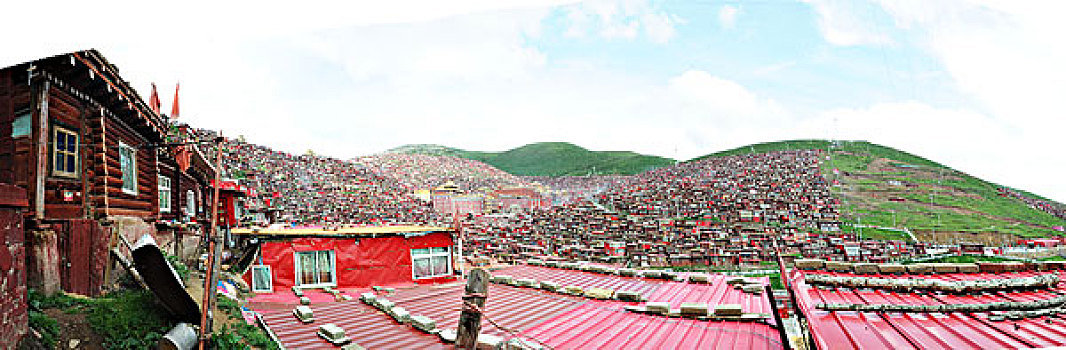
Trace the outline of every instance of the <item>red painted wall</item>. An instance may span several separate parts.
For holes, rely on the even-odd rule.
[[[262,264],[271,266],[273,277],[273,286],[275,292],[289,289],[295,285],[294,253],[305,251],[332,250],[335,255],[338,288],[379,286],[413,282],[410,249],[434,247],[447,247],[453,245],[451,234],[446,232],[436,232],[421,236],[406,238],[402,236],[350,238],[307,237],[281,241],[263,242],[261,248]],[[242,278],[251,286],[250,269]],[[442,279],[433,279],[435,283]]]
[[[0,296],[0,345],[0,349],[15,349],[20,340],[28,331],[28,317],[26,259],[27,244],[23,227],[23,217],[22,212],[27,204],[26,194],[23,189],[8,184],[0,183]]]

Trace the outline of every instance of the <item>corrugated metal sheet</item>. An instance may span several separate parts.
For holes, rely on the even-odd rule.
[[[265,321],[281,340],[284,346],[291,348],[333,348],[315,334],[319,325],[333,323],[345,329],[349,337],[359,344],[369,349],[429,348],[446,347],[436,337],[415,330],[409,326],[396,323],[390,317],[359,301],[355,300],[348,302],[313,302],[311,306],[316,322],[307,326],[296,320],[291,311],[295,305],[264,302],[252,304],[253,308],[262,313]],[[532,290],[490,284],[485,310],[488,316],[500,324],[518,331],[522,331],[586,302],[582,299],[563,296]],[[419,286],[382,295],[407,310],[413,315],[424,315],[436,321],[438,329],[457,329],[463,284],[452,284],[439,286]],[[502,336],[504,333],[483,320],[482,332]]]
[[[816,345],[823,349],[857,348],[878,349],[888,348],[955,349],[1021,348],[1066,346],[1066,326],[1060,318],[1046,318],[999,322],[988,321],[984,313],[881,313],[848,311],[828,312],[815,309],[816,305],[822,303],[936,305],[943,304],[980,303],[1007,301],[1023,301],[1050,298],[1065,292],[1061,284],[1052,291],[1003,292],[964,296],[934,293],[899,293],[878,290],[837,288],[823,289],[811,287],[802,281],[805,273],[798,271],[792,274],[793,288],[799,307],[807,317]],[[1039,271],[996,274],[958,274],[907,276],[878,276],[888,278],[932,278],[948,280],[969,280],[1024,277],[1044,273]],[[846,274],[817,272],[821,274],[842,275]]]
[[[524,334],[540,340],[557,349],[779,349],[783,347],[778,332],[766,324],[723,321],[704,321],[639,314],[626,311],[616,302],[590,302],[529,330]]]
[[[767,324],[724,321],[703,321],[637,314],[625,311],[623,307],[630,304],[616,301],[598,301],[537,290],[492,284],[489,289],[485,312],[495,322],[559,349],[700,348],[782,348],[778,331]],[[315,334],[318,324],[333,323],[344,328],[355,342],[370,349],[419,348],[446,348],[437,338],[396,323],[387,316],[360,302],[313,302],[311,306],[315,313],[315,324],[303,325],[291,315],[290,297],[262,296],[251,304],[288,348],[331,348]],[[524,278],[529,277],[563,284],[639,291],[653,301],[666,301],[676,308],[683,302],[704,302],[713,305],[731,303],[741,304],[745,312],[771,313],[768,297],[750,295],[732,288],[725,283],[726,276],[712,276],[712,284],[699,284],[602,275],[568,270],[523,266],[517,266],[493,272]],[[457,327],[461,304],[462,282],[448,285],[403,287],[385,297],[408,310],[413,315],[423,315],[434,319],[440,329],[453,329]],[[504,336],[504,332],[483,320],[482,332]],[[758,278],[765,284],[769,279]]]
[[[406,325],[398,324],[388,316],[358,301],[344,302],[316,303],[311,304],[315,320],[312,324],[303,324],[292,315],[291,308],[270,310],[255,310],[262,313],[264,321],[280,340],[283,346],[289,349],[335,349],[335,347],[316,335],[319,326],[332,323],[345,329],[347,335],[357,343],[369,349],[426,349],[443,348],[444,344],[440,343],[436,337],[418,331]]]

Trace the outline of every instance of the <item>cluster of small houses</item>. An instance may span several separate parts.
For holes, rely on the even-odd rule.
[[[711,265],[716,266],[756,265],[774,262],[780,254],[787,261],[802,256],[844,261],[850,260],[881,262],[925,254],[925,246],[901,241],[862,241],[853,233],[843,232],[836,202],[818,168],[820,151],[806,150],[712,158],[661,169],[611,182],[604,192],[547,210],[514,214],[509,216],[476,216],[464,230],[469,238],[464,249],[472,255],[493,256],[507,261],[558,255],[567,259],[612,262],[631,262],[651,266]]]

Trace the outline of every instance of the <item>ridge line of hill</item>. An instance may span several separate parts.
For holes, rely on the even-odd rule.
[[[676,160],[628,151],[594,151],[566,142],[539,142],[525,145],[501,152],[469,151],[451,147],[431,144],[422,144],[406,145],[390,149],[384,153],[418,154],[440,156],[451,156],[481,161],[514,175],[525,176],[579,176],[592,174],[603,175],[631,175],[675,164]]]

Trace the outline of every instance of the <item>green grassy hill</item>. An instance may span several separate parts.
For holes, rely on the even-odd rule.
[[[921,241],[1002,243],[1012,241],[1020,237],[1047,237],[1061,234],[1050,227],[1066,225],[1066,221],[1039,210],[1031,208],[1020,200],[999,195],[997,189],[1002,186],[982,180],[927,159],[888,147],[861,141],[841,141],[834,144],[824,140],[792,140],[757,144],[715,153],[694,159],[793,149],[816,149],[830,150],[831,159],[823,162],[822,170],[828,179],[839,181],[839,185],[831,187],[834,194],[841,199],[841,214],[850,225],[845,229],[859,231],[857,224],[910,229]],[[889,230],[862,228],[862,236],[875,239],[901,239],[902,233]],[[839,169],[840,175],[833,175],[833,168]]]
[[[561,176],[586,175],[593,172],[597,174],[634,174],[674,164],[674,160],[666,158],[646,155],[625,151],[590,151],[579,146],[563,142],[543,142],[525,145],[514,149],[502,152],[486,152],[468,151],[437,145],[406,145],[387,151],[391,153],[399,153],[454,156],[482,161],[514,175],[531,176]]]

